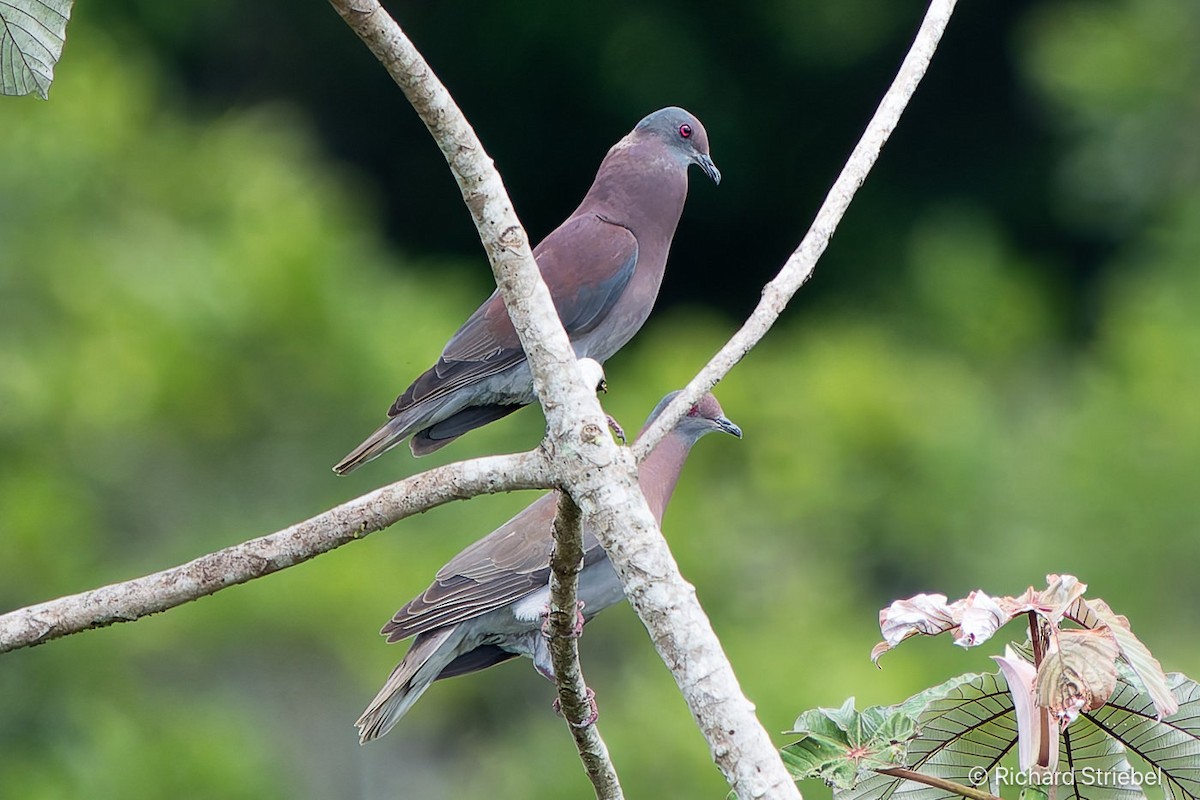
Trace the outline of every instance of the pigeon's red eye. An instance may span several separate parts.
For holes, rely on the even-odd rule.
[[[693,132],[692,127],[687,123],[681,125],[679,129],[679,133],[682,138],[686,139],[691,137]]]

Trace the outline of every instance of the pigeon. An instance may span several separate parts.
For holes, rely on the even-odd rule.
[[[559,492],[551,492],[538,499],[496,530],[463,550],[438,572],[435,580],[424,592],[399,610],[380,632],[392,643],[415,636],[409,651],[356,723],[363,744],[389,732],[435,680],[471,673],[519,656],[531,657],[538,672],[553,681],[553,669],[543,624],[549,609],[550,556],[553,545],[552,528]],[[741,428],[726,418],[716,398],[707,393],[648,454],[639,468],[639,484],[652,513],[660,523],[692,444],[708,433],[718,431],[741,437]],[[585,555],[577,583],[583,622],[625,598],[615,570],[594,534],[584,525],[582,532]],[[646,422],[648,427],[678,392],[664,397]]]
[[[710,155],[707,133],[699,120],[682,108],[668,107],[648,115],[609,150],[579,207],[532,251],[576,354],[603,363],[633,337],[649,316],[659,291],[670,246],[686,199],[688,166],[695,164],[717,184],[721,176]],[[433,452],[467,432],[501,418],[536,400],[530,367],[498,290],[466,320],[445,346],[435,365],[418,377],[388,409],[388,420],[332,469],[345,475],[412,436],[409,448],[416,457]]]

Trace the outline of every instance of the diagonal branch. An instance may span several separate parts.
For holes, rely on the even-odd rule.
[[[499,177],[460,111],[404,34],[374,0],[330,0],[336,9],[386,66],[441,146],[477,227],[498,284],[532,368],[535,387],[547,419],[548,433],[541,452],[472,460],[436,469],[384,488],[277,533],[214,553],[174,569],[0,615],[0,653],[90,628],[136,619],[297,563],[449,500],[509,489],[558,486],[577,501],[583,519],[612,558],[627,595],[676,680],[718,764],[740,798],[800,796],[739,685],[692,588],[683,580],[638,487],[633,453],[607,438],[601,406],[583,377]],[[695,379],[634,449],[642,456],[705,390],[714,385],[762,337],[792,296],[811,274],[816,261],[927,66],[955,0],[935,0],[900,73],[804,241],[764,292],[763,301],[743,328]],[[563,583],[576,580],[568,571],[556,573]]]
[[[396,23],[374,0],[330,0],[335,9],[376,55],[409,98],[446,157],[478,229],[503,298],[531,366],[535,390],[546,416],[548,433],[543,445],[556,468],[559,486],[577,501],[585,521],[613,560],[625,592],[671,671],[708,744],[713,758],[739,797],[800,797],[772,741],[755,716],[753,705],[746,699],[691,585],[684,581],[638,486],[635,463],[628,448],[618,448],[605,433],[605,421],[594,393],[583,383],[570,345],[499,176],[452,98]]]
[[[224,589],[295,565],[446,502],[488,493],[550,486],[548,466],[542,453],[537,452],[487,457],[442,466],[379,489],[275,533],[238,544],[157,573],[19,609],[0,616],[0,653],[35,645],[81,631],[136,619],[169,609]]]
[[[527,236],[513,208],[501,178],[474,131],[446,89],[408,37],[376,0],[329,0],[337,12],[379,60],[407,98],[443,153],[473,220],[512,321],[533,370],[535,388],[542,403],[548,426],[548,438],[564,445],[568,436],[579,436],[583,424],[604,425],[605,419],[593,386],[586,386],[575,363],[575,354],[535,262]]]
[[[794,295],[810,277],[858,188],[862,185],[927,69],[955,6],[956,0],[933,0],[912,45],[892,83],[839,176],[831,188],[808,232],[775,278],[764,287],[761,300],[739,331],[726,343],[634,445],[635,454],[640,462],[701,396],[714,387],[767,333]]]
[[[617,774],[593,719],[589,720],[594,708],[594,699],[584,681],[578,656],[578,633],[574,628],[577,618],[577,578],[581,569],[584,553],[579,509],[566,493],[559,496],[554,528],[555,545],[551,557],[549,632],[551,657],[556,679],[560,708],[573,736],[586,772],[593,785],[598,800],[621,800],[623,796]]]

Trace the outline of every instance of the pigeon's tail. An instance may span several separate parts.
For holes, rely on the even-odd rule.
[[[417,432],[410,441],[410,448],[414,456],[424,456],[446,446],[465,433],[502,418],[520,409],[523,405],[487,405],[468,407],[437,423]]]
[[[359,731],[360,743],[364,744],[380,737],[390,731],[441,673],[457,656],[464,634],[461,625],[452,625],[419,635],[402,661],[393,671],[386,682],[355,724]]]
[[[338,475],[345,475],[371,460],[381,455],[401,442],[411,434],[415,427],[410,417],[400,416],[390,419],[332,468]]]

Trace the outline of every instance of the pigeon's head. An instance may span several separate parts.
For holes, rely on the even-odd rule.
[[[742,438],[742,429],[725,416],[721,407],[714,395],[710,391],[688,410],[687,414],[675,425],[674,432],[685,437],[693,442],[710,432],[721,432],[730,434],[738,438]],[[678,395],[679,390],[669,394],[660,401],[647,420],[645,427],[649,426],[665,409],[670,402]]]
[[[669,151],[685,165],[697,164],[714,183],[720,184],[721,176],[710,155],[708,138],[704,126],[696,117],[680,107],[668,107],[655,112],[641,119],[634,131],[655,136],[665,142]]]

